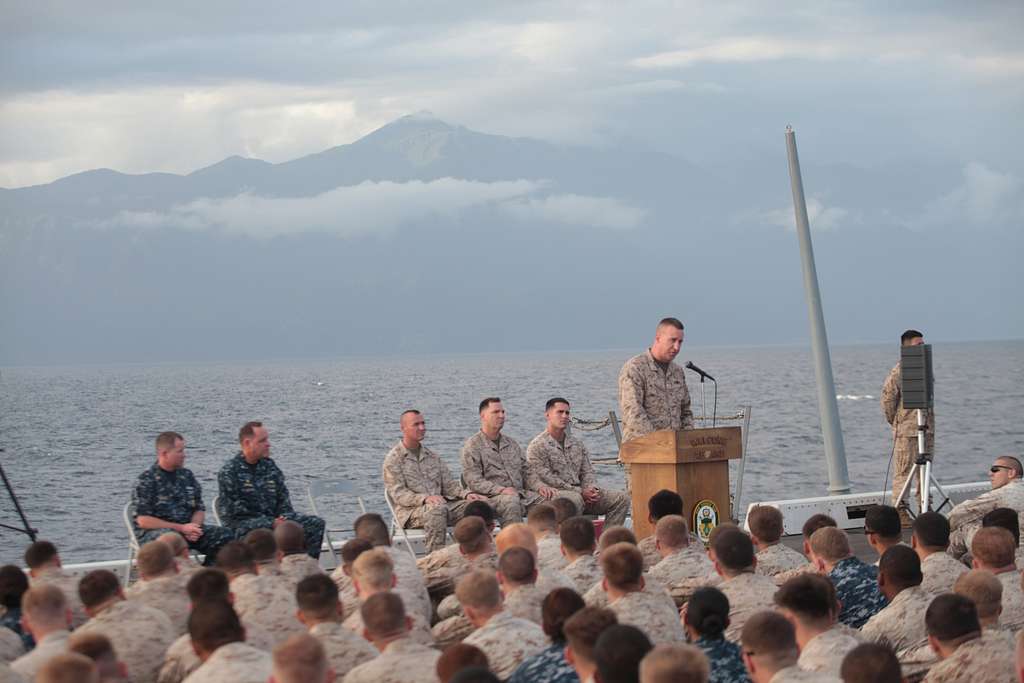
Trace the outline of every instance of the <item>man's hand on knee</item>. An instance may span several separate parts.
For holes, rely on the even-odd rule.
[[[519,491],[512,487],[505,487],[498,493],[501,495],[515,496],[518,497]]]
[[[430,506],[441,506],[445,504],[445,500],[442,496],[438,495],[428,495],[424,502]]]

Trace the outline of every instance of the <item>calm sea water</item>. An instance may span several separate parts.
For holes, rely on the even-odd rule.
[[[574,416],[598,420],[617,408],[616,378],[623,361],[637,351],[607,351],[353,359],[232,364],[5,368],[0,375],[0,458],[31,523],[61,548],[65,561],[114,559],[126,554],[127,532],[120,516],[136,475],[153,462],[153,437],[162,430],[177,430],[187,437],[187,463],[202,483],[207,506],[216,492],[216,471],[236,450],[236,431],[247,419],[263,419],[270,431],[273,456],[287,475],[296,508],[308,509],[304,483],[311,477],[352,479],[370,510],[383,511],[380,462],[398,436],[397,415],[408,406],[425,411],[429,445],[444,457],[457,475],[459,445],[478,428],[477,403],[483,396],[501,395],[509,412],[505,432],[525,446],[544,427],[543,406],[547,398],[560,394],[572,401]],[[692,360],[719,379],[719,415],[752,406],[745,487],[739,509],[754,501],[825,494],[827,484],[809,348],[694,348],[684,347],[679,361]],[[1019,418],[1024,402],[1024,341],[935,345],[934,350],[937,393],[937,479],[946,483],[982,480],[993,455],[1024,451],[1024,429]],[[832,358],[853,490],[881,489],[892,443],[878,403],[881,384],[898,357],[897,347],[863,346],[834,347]],[[610,429],[580,433],[594,458],[613,457],[617,449]],[[17,562],[27,539],[1,528],[0,562]],[[335,502],[326,516],[337,527],[358,512],[354,502]],[[622,473],[615,464],[598,466],[602,484],[622,487]],[[0,523],[19,523],[6,492],[0,490]],[[699,383],[689,378],[696,413],[700,412]]]

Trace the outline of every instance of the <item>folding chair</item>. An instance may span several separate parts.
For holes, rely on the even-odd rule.
[[[217,526],[223,526],[221,521],[221,517],[219,507],[220,495],[215,495],[211,502],[211,510],[214,521]]]
[[[126,566],[122,580],[124,588],[129,585],[133,564],[140,547],[136,537],[133,524],[134,510],[131,500],[123,506],[123,519],[128,532],[129,540],[129,552]]]
[[[413,559],[418,559],[412,544],[412,539],[415,538],[421,543],[425,542],[426,535],[424,530],[420,529],[407,529],[398,522],[394,504],[386,488],[384,491],[384,496],[387,507],[391,516],[391,527],[390,534],[393,541],[397,531],[400,534],[405,544]]]
[[[307,484],[307,493],[312,513],[324,519],[325,523],[324,536],[328,547],[334,559],[336,566],[340,564],[340,560],[330,533],[353,533],[353,528],[330,528],[326,518],[318,509],[317,500],[325,496],[354,496],[358,504],[361,514],[365,514],[367,511],[361,496],[357,495],[355,485],[349,480],[324,480],[314,479]]]

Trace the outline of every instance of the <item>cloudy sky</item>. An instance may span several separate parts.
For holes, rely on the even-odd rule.
[[[864,2],[791,2],[772,12],[762,2],[512,3],[423,2],[257,3],[4,2],[0,43],[0,187],[20,187],[103,166],[131,173],[154,171],[187,172],[235,154],[278,162],[352,141],[402,115],[427,109],[445,120],[492,133],[590,145],[635,144],[680,155],[696,163],[726,168],[779,152],[784,124],[796,126],[804,155],[822,161],[868,165],[890,161],[948,165],[991,195],[1019,191],[1023,172],[1020,120],[1024,111],[1024,6],[1018,2]]]

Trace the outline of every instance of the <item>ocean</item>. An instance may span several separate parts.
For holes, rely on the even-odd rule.
[[[571,400],[574,417],[598,421],[617,408],[616,378],[622,363],[638,350],[520,353],[230,363],[1,368],[0,386],[0,459],[31,524],[59,547],[65,562],[119,559],[127,555],[127,534],[121,515],[136,476],[154,461],[153,439],[159,431],[175,430],[187,437],[186,463],[202,484],[208,509],[216,490],[216,471],[237,449],[237,430],[246,420],[261,419],[269,429],[273,457],[286,474],[296,509],[309,510],[304,484],[311,478],[349,479],[354,483],[368,510],[385,512],[380,462],[399,437],[398,415],[411,406],[424,412],[428,430],[426,443],[446,460],[457,477],[459,445],[478,429],[477,404],[485,396],[501,396],[509,414],[504,432],[524,446],[544,428],[543,407],[548,398],[559,395]],[[826,495],[827,482],[809,347],[684,347],[677,361],[691,360],[718,379],[718,415],[729,415],[749,404],[751,412],[744,490],[737,510],[759,500]],[[934,474],[942,484],[986,480],[989,463],[997,454],[1024,452],[1024,432],[1018,414],[1024,403],[1024,341],[935,344],[933,348],[936,386],[937,441]],[[897,345],[834,346],[832,361],[853,491],[880,490],[886,476],[892,439],[879,407],[880,386],[898,358]],[[614,458],[617,448],[610,428],[591,432],[578,431],[593,458]],[[333,529],[349,525],[359,510],[354,500],[332,501],[324,515]],[[1,563],[20,563],[27,537],[2,528]],[[597,465],[602,485],[623,488],[622,472],[616,464]],[[20,524],[7,492],[0,490],[0,524]],[[695,414],[701,414],[699,378],[688,376]],[[713,384],[706,385],[708,415],[712,409]]]

